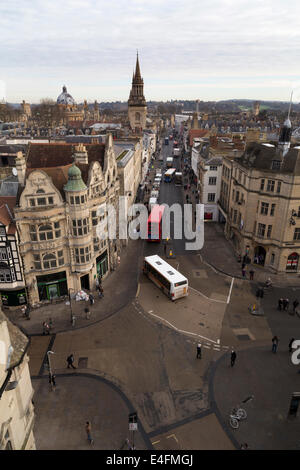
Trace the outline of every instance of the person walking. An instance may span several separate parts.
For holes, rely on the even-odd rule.
[[[278,301],[278,307],[279,311],[281,311],[283,307],[283,298],[280,298]]]
[[[89,297],[90,305],[93,305],[94,303],[94,296],[91,294],[89,294]]]
[[[272,339],[272,352],[275,353],[277,352],[277,349],[279,340],[277,336],[274,336]]]
[[[43,322],[43,335],[47,335],[45,334],[49,335],[50,333],[50,328],[48,324],[46,323],[48,322]]]
[[[51,390],[55,391],[56,385],[56,376],[53,374],[49,373],[49,384],[51,388]]]
[[[233,367],[235,363],[236,359],[237,356],[235,351],[233,350],[235,349],[232,349],[231,354],[231,367]]]
[[[245,278],[246,276],[246,272],[245,268],[242,268],[242,277]]]
[[[94,441],[93,440],[91,434],[91,425],[89,421],[87,421],[85,427],[86,432],[87,436],[87,438],[90,444],[92,445]]]
[[[74,356],[72,353],[71,355],[67,357],[67,365],[68,363],[67,368],[73,367],[71,368],[75,369],[77,368],[73,365],[74,361]]]
[[[289,351],[291,354],[293,347],[292,349],[292,345],[295,340],[296,339],[292,338],[289,343],[288,348],[289,346]]]
[[[250,276],[250,280],[253,280],[254,278],[254,272],[252,268],[249,272]]]
[[[196,358],[198,359],[199,358],[201,359],[202,352],[201,349],[201,345],[199,342],[197,345],[197,354]]]
[[[297,299],[295,299],[293,303],[293,313],[296,313],[296,308],[298,307],[299,303]]]

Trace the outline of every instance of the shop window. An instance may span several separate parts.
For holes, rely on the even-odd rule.
[[[47,254],[43,256],[43,268],[45,269],[56,268],[57,266],[57,262],[55,254],[51,253],[52,254]]]

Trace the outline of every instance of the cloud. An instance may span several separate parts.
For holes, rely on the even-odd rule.
[[[285,74],[288,82],[300,75],[300,66],[296,51],[300,49],[300,40],[298,22],[300,6],[296,0],[289,0],[288,6],[284,0],[238,0],[190,0],[186,2],[175,0],[113,0],[109,2],[102,0],[67,0],[63,2],[38,0],[12,0],[0,5],[0,26],[2,35],[5,39],[5,46],[2,50],[1,64],[9,95],[21,98],[26,95],[38,100],[38,90],[51,89],[56,80],[58,89],[65,80],[79,90],[80,98],[91,92],[97,82],[101,95],[101,87],[109,100],[106,82],[119,83],[128,90],[119,99],[127,99],[137,47],[140,52],[140,61],[145,84],[145,93],[150,100],[156,98],[148,93],[158,87],[150,88],[158,80],[178,80],[178,92],[191,81],[219,77],[218,85],[225,89],[228,83],[222,84],[222,77],[232,78],[245,77],[249,84],[257,77],[269,77],[274,80],[281,80]],[[11,83],[17,84],[13,93]],[[173,94],[176,99],[176,87]]]

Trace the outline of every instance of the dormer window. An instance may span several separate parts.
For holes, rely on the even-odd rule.
[[[272,160],[272,164],[271,169],[274,170],[280,170],[281,166],[281,161],[279,160]]]

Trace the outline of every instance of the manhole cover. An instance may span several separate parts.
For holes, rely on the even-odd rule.
[[[79,358],[78,363],[78,368],[87,368],[88,362],[88,358],[86,357],[81,357],[83,358]]]
[[[250,340],[250,337],[249,336],[245,334],[246,335],[237,335],[237,337],[238,339],[243,341],[244,340]]]

